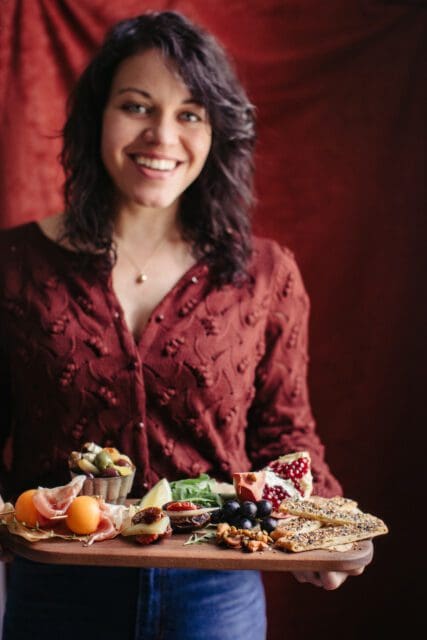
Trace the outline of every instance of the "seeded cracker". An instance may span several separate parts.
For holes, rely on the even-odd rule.
[[[296,552],[333,547],[339,545],[353,542],[374,537],[388,532],[386,527],[375,526],[373,522],[369,524],[343,525],[337,526],[324,526],[314,531],[302,533],[298,533],[288,536],[282,537],[275,541],[275,548]]]
[[[283,522],[270,534],[273,540],[276,540],[285,536],[289,537],[295,534],[306,533],[318,529],[322,526],[321,522],[304,518],[297,517],[293,517]]]
[[[379,526],[385,524],[378,518],[368,513],[364,513],[358,509],[352,510],[337,508],[333,502],[326,501],[320,504],[312,500],[299,500],[287,499],[281,505],[279,509],[281,512],[309,519],[319,520],[324,524],[335,525],[346,524],[375,525]]]
[[[275,542],[275,547],[287,551],[297,552],[318,549],[335,549],[341,545],[347,545],[357,541],[370,538],[388,533],[388,529],[384,522],[375,516],[361,511],[354,501],[344,498],[322,498],[315,496],[305,500],[286,499],[279,508],[282,513],[290,514],[298,519],[292,524],[292,519],[286,528],[286,522],[271,534]],[[310,529],[308,522],[316,523],[317,527]]]

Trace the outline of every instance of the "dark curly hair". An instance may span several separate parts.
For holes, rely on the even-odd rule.
[[[238,79],[226,54],[214,37],[178,13],[167,11],[148,13],[119,22],[110,31],[101,47],[82,74],[68,101],[68,115],[63,131],[63,146],[60,158],[65,172],[65,238],[76,248],[87,248],[114,258],[115,248],[112,238],[114,212],[111,207],[114,186],[101,160],[101,141],[102,115],[109,96],[113,76],[119,64],[126,58],[142,51],[155,48],[174,62],[183,80],[194,98],[206,108],[212,129],[212,146],[203,170],[182,195],[179,218],[184,237],[192,246],[196,259],[204,258],[210,264],[212,277],[218,284],[236,282],[246,274],[246,266],[251,253],[251,230],[250,213],[253,202],[253,155],[255,140],[255,111]]]

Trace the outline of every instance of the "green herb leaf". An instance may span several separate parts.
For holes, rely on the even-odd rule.
[[[184,544],[185,545],[204,543],[209,541],[216,537],[216,531],[209,531],[202,535],[198,535],[197,533],[193,533],[189,538]]]
[[[177,501],[192,501],[206,507],[222,506],[222,502],[220,496],[214,492],[212,488],[215,482],[208,474],[201,474],[196,478],[186,478],[181,480],[170,482],[170,485],[172,493],[172,500]]]

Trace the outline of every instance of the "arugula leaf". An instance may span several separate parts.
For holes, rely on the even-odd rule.
[[[208,474],[203,473],[196,478],[187,478],[171,482],[170,483],[172,494],[172,500],[177,501],[192,501],[203,506],[208,507],[222,506],[222,501],[220,496],[214,492],[212,488],[215,482]]]

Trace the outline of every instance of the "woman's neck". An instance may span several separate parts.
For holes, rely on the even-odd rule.
[[[178,212],[177,207],[171,207],[166,209],[154,209],[144,208],[136,209],[123,208],[116,215],[114,222],[114,234],[115,238],[129,246],[142,247],[151,245],[157,242],[162,238],[166,241],[175,242],[181,240],[182,236],[178,219]]]

